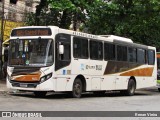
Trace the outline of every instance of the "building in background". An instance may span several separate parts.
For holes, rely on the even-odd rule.
[[[12,29],[16,27],[23,26],[24,24],[24,20],[26,15],[31,12],[35,12],[36,8],[36,4],[37,6],[40,0],[5,0],[0,0],[0,13],[2,16],[3,12],[3,1],[4,1],[4,21],[3,25],[4,23],[3,32],[3,42],[8,39],[9,39],[10,33]],[[0,20],[0,27],[1,29],[1,25],[2,23],[0,18]]]
[[[27,13],[34,12],[35,12],[36,8],[36,7],[39,3],[40,0],[0,0],[0,79],[6,76],[2,73],[4,72],[3,68],[4,62],[8,61],[5,59],[7,55],[3,54],[6,52],[4,52],[5,50],[3,49],[7,48],[7,46],[3,44],[3,46],[2,47],[2,42],[6,44],[9,39],[10,35],[12,29],[16,27],[23,26],[24,26],[24,20],[27,14]]]
[[[22,22],[24,19],[26,13],[29,12],[35,12],[36,8],[36,4],[37,6],[39,2],[39,0],[4,0],[4,12],[5,19],[17,22]],[[0,12],[2,12],[2,2],[3,0],[0,0]]]

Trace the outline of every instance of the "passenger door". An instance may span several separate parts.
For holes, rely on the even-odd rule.
[[[71,73],[71,63],[70,65],[71,61],[71,36],[66,34],[59,34],[56,36],[55,45],[55,71],[57,75],[56,84],[57,91],[65,91],[66,89],[67,83],[67,79],[68,77]],[[61,53],[60,48],[62,45],[63,47],[63,53]]]

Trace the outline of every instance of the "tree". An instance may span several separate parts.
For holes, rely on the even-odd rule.
[[[112,34],[130,38],[134,40],[136,42],[154,46],[159,47],[160,45],[160,38],[158,37],[160,33],[160,11],[159,4],[158,0],[140,0],[142,1],[136,0],[111,0],[113,1],[108,3],[108,2],[94,8],[95,10],[90,12],[88,21],[86,22],[86,26],[84,27],[87,27],[89,32],[95,34]]]
[[[60,12],[59,17],[58,15],[59,20],[59,24],[58,26],[62,28],[69,28],[70,25],[73,24],[73,29],[76,30],[77,30],[77,24],[81,23],[85,23],[87,16],[89,10],[94,7],[95,3],[99,3],[101,1],[97,0],[48,0],[49,4],[51,8],[51,11],[56,11]]]
[[[64,28],[69,29],[71,24],[73,25],[73,29],[76,30],[79,23],[81,25],[80,29],[88,33],[97,34],[111,34],[130,38],[135,42],[158,47],[160,46],[160,40],[159,36],[160,32],[160,4],[158,0],[108,0],[108,2],[101,0],[49,0],[45,2],[41,0],[41,3],[37,7],[36,14],[32,13],[28,15],[28,20],[27,25],[55,25]],[[36,15],[37,19],[34,19],[35,17]]]
[[[45,2],[41,0],[39,5],[36,8],[36,14],[32,13],[31,13],[27,15],[26,24],[29,25],[54,25],[59,26],[59,27],[68,29],[72,23],[74,31],[75,30],[77,30],[79,24],[84,23],[85,23],[86,20],[88,16],[88,11],[93,8],[96,4],[97,3],[101,2],[101,0],[51,0],[45,1]],[[34,19],[35,18],[37,19]]]
[[[35,25],[40,26],[41,25],[45,25],[46,21],[45,22],[47,14],[46,13],[48,6],[48,2],[45,0],[40,0],[39,5],[36,6],[36,11],[34,14],[33,12],[29,13],[24,13],[26,14],[25,19],[25,24],[28,25]]]
[[[44,13],[42,12],[45,7],[47,7],[48,4],[46,0],[40,0],[39,6],[38,4],[36,7],[35,20],[35,25],[40,25],[40,18],[41,12]]]

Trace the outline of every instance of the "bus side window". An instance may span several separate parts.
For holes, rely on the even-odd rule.
[[[73,39],[73,54],[74,58],[77,58],[88,59],[88,39],[85,38],[75,37]]]
[[[145,50],[145,62],[147,65],[149,61],[148,58],[148,52],[149,51]]]
[[[127,61],[127,47],[123,46],[117,45],[117,60],[120,61]]]
[[[150,65],[154,65],[155,61],[155,52],[152,50],[148,50],[148,55],[147,53],[148,57],[148,64]]]
[[[143,49],[138,48],[137,51],[137,62],[140,64],[145,64],[146,63],[145,50]]]
[[[107,60],[115,60],[115,45],[110,43],[104,43],[104,59]]]
[[[129,47],[128,50],[128,61],[131,62],[136,62],[137,60],[137,52],[136,48]]]
[[[96,41],[92,40],[90,40],[90,58],[96,60],[102,60],[103,58],[103,43],[101,42]]]

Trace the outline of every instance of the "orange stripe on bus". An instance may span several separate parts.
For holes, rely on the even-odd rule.
[[[40,81],[40,78],[41,74],[39,71],[37,74],[33,74],[33,73],[26,75],[22,75],[12,76],[13,79],[11,80],[22,82],[36,82]]]
[[[148,67],[150,68],[142,68],[134,70],[128,71],[129,72],[125,72],[121,74],[119,75],[121,76],[152,76],[153,71],[153,67]]]
[[[28,82],[36,82],[40,80],[40,75],[23,75],[25,76],[18,77],[14,79],[15,81]]]

